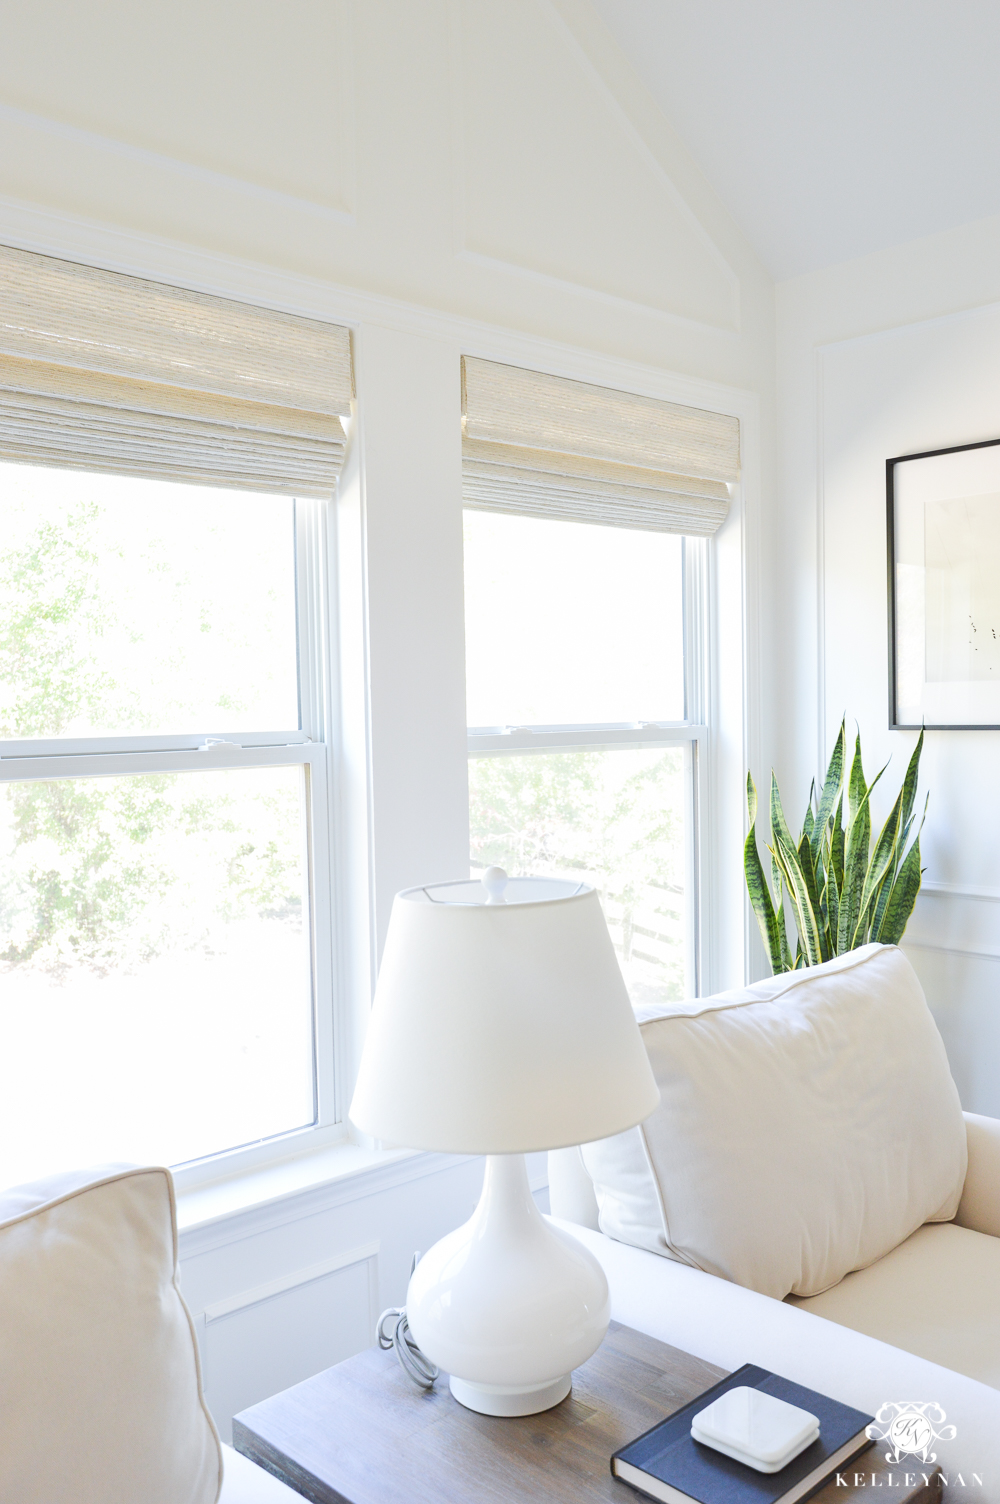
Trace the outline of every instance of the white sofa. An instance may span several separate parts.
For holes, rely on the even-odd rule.
[[[961,1112],[939,1037],[909,963],[897,948],[870,946],[828,965],[714,998],[642,1011],[639,1019],[662,1094],[661,1106],[641,1128],[603,1143],[549,1154],[550,1210],[595,1251],[609,1277],[614,1317],[727,1368],[754,1361],[873,1413],[885,1402],[920,1399],[941,1403],[958,1434],[938,1447],[942,1466],[984,1478],[975,1495],[1000,1500],[1000,1121]]]
[[[1000,1395],[996,1389],[821,1317],[641,1249],[628,1246],[576,1223],[553,1219],[591,1248],[605,1269],[611,1289],[612,1318],[730,1371],[750,1361],[874,1415],[882,1404],[892,1401],[932,1401],[940,1404],[958,1431],[954,1439],[935,1443],[936,1458],[949,1480],[948,1498],[1000,1504]]]

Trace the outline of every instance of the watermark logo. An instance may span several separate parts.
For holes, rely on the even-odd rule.
[[[954,1439],[958,1431],[954,1425],[944,1425],[946,1414],[940,1405],[934,1402],[885,1402],[875,1416],[875,1422],[867,1427],[866,1434],[869,1439],[888,1442],[890,1446],[884,1457],[892,1464],[897,1464],[905,1457],[914,1457],[925,1463],[936,1462],[936,1453],[930,1450],[934,1442]]]

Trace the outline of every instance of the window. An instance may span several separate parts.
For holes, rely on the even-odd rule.
[[[700,815],[705,799],[709,539],[729,510],[729,485],[738,475],[739,432],[737,420],[467,357],[463,364],[463,465],[471,870],[474,876],[494,862],[513,872],[571,876],[597,887],[631,996],[638,1005],[693,995],[699,987]]]
[[[470,839],[473,876],[495,862],[512,872],[572,876],[597,887],[634,1002],[690,996],[697,984],[697,769],[702,726],[685,721],[685,699],[696,695],[698,666],[687,662],[695,634],[685,632],[685,576],[700,567],[699,545],[672,535],[466,510],[465,519],[467,690],[470,725]]]
[[[316,547],[319,502],[17,465],[1,465],[4,525],[0,562],[0,1052],[8,1067],[0,1105],[0,1174],[8,1184],[73,1163],[121,1159],[178,1164],[314,1124],[319,1108],[313,998],[331,995],[325,841],[325,748],[307,688],[315,670],[316,643],[295,592]]]
[[[0,1183],[10,1184],[74,1164],[126,1159],[182,1165],[335,1123],[326,625],[326,512],[343,455],[351,378],[347,331],[18,252],[2,252],[8,276],[0,300],[0,329],[13,356],[0,356],[0,1024],[5,1080],[0,1099]]]

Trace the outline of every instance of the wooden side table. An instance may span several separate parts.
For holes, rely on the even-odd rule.
[[[316,1504],[517,1504],[521,1501],[553,1501],[557,1504],[627,1504],[641,1497],[609,1474],[612,1453],[726,1375],[722,1369],[614,1322],[602,1346],[574,1375],[571,1396],[548,1412],[518,1419],[495,1419],[465,1409],[452,1398],[443,1373],[433,1391],[421,1395],[406,1379],[393,1353],[373,1348],[242,1412],[233,1421],[234,1447]],[[866,1489],[879,1485],[882,1504],[938,1504],[941,1474],[933,1476],[931,1487],[904,1488],[901,1468],[891,1473],[880,1451],[870,1449],[850,1465],[849,1476],[864,1474]],[[813,1498],[820,1504],[844,1503],[860,1490],[830,1482]]]

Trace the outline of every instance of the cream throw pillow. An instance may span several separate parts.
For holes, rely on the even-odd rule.
[[[912,967],[898,948],[871,944],[818,967],[769,979],[742,990],[640,1013],[640,1027],[661,1093],[661,1104],[638,1129],[582,1147],[584,1163],[595,1183],[602,1231],[624,1242],[652,1250],[776,1298],[815,1295],[888,1253],[924,1222],[951,1220],[959,1204],[967,1166],[966,1127],[943,1045]]]
[[[0,1193],[0,1500],[29,1504],[215,1504],[221,1487],[222,1461],[218,1436],[202,1396],[195,1334],[177,1285],[175,1205],[171,1177],[165,1169],[110,1168],[54,1178]]]

